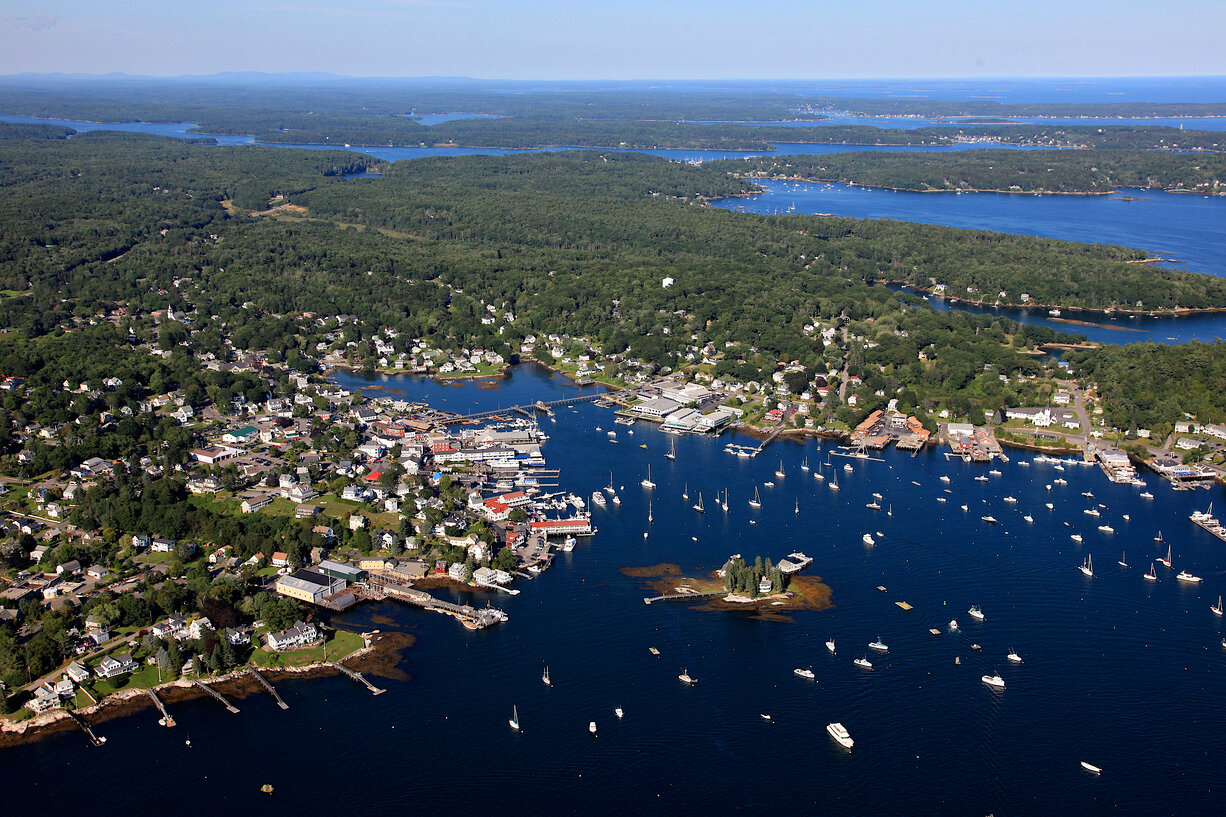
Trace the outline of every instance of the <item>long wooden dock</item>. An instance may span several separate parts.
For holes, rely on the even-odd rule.
[[[448,425],[475,420],[485,419],[515,412],[528,415],[537,411],[548,413],[554,408],[578,404],[595,400],[608,396],[604,393],[594,393],[578,397],[566,398],[548,402],[538,401],[534,403],[463,415],[458,415],[438,420],[438,425]]]
[[[365,686],[376,696],[384,693],[386,690],[375,686],[359,672],[345,666],[338,662],[331,662],[332,666]]]
[[[237,714],[240,711],[223,696],[213,688],[196,679],[195,685],[223,704],[229,712]]]
[[[94,747],[100,747],[106,742],[106,738],[96,735],[91,726],[85,719],[76,713],[70,710],[65,710],[69,716],[74,722],[86,735]]]
[[[289,708],[279,695],[271,683],[253,667],[249,669],[249,673],[253,676],[260,682],[273,698],[279,707],[285,711]]]
[[[153,689],[151,688],[145,690],[163,717],[159,720],[159,724],[168,728],[173,728],[176,724],[172,716],[170,715],[161,699]]]
[[[717,590],[719,591],[695,592],[666,594],[653,597],[644,597],[644,603],[649,605],[657,601],[685,600],[716,596],[727,595],[729,591],[725,590]]]

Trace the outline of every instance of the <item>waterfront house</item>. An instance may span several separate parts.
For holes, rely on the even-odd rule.
[[[769,577],[763,576],[760,580],[758,587],[758,593],[764,595],[770,594],[773,588],[773,585]]]
[[[65,673],[73,682],[80,684],[91,678],[91,673],[85,665],[79,661],[73,660],[66,669]]]
[[[137,665],[130,654],[125,653],[104,657],[95,670],[96,676],[100,678],[112,678],[133,672],[137,669]]]
[[[298,621],[291,627],[278,633],[269,633],[266,637],[267,647],[274,651],[284,651],[298,648],[312,644],[321,638],[315,624]]]

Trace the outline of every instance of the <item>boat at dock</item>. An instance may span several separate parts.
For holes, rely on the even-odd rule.
[[[1226,526],[1224,526],[1212,515],[1212,503],[1210,503],[1207,511],[1195,511],[1189,517],[1193,523],[1220,539],[1226,542]]]
[[[852,749],[854,742],[845,727],[840,722],[835,722],[827,725],[827,732],[839,745],[847,749]]]

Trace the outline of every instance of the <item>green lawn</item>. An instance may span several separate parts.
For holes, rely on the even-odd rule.
[[[280,653],[272,652],[262,648],[254,652],[251,661],[255,666],[272,668],[285,667],[293,667],[325,661],[325,651],[323,646],[319,646]],[[338,661],[359,649],[365,644],[359,634],[341,630],[329,631],[326,645],[327,661]]]

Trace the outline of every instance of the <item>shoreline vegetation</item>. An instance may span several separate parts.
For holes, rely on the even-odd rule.
[[[643,587],[657,595],[693,593],[700,604],[694,605],[693,609],[711,612],[751,612],[760,620],[793,621],[782,613],[801,610],[821,611],[833,607],[832,589],[818,577],[795,574],[789,577],[786,592],[773,593],[753,598],[744,595],[728,592],[720,596],[701,595],[725,590],[724,580],[715,570],[703,576],[687,575],[677,563],[661,563],[653,566],[620,568],[619,572],[628,577],[643,580]]]
[[[122,689],[102,698],[95,704],[73,710],[80,717],[86,718],[91,726],[129,716],[154,706],[147,690],[155,691],[166,705],[210,696],[196,685],[196,679],[181,678],[146,688]],[[218,675],[198,679],[234,702],[264,692],[263,686],[249,674],[253,668],[271,682],[298,678],[302,679],[342,674],[332,663],[319,661],[299,666],[273,666],[249,664]],[[376,631],[363,634],[369,643],[335,661],[365,674],[395,680],[407,679],[407,675],[396,667],[402,659],[402,652],[414,644],[416,639],[412,634]],[[14,746],[77,727],[66,709],[59,708],[18,721],[0,716],[0,749]],[[292,652],[277,654],[291,656]]]

